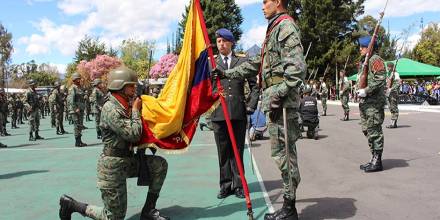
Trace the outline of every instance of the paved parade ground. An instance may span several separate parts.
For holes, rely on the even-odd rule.
[[[330,104],[327,117],[320,117],[320,140],[301,139],[297,143],[300,171],[302,179],[298,190],[297,206],[300,219],[318,220],[323,219],[387,219],[440,219],[440,156],[439,129],[440,113],[413,110],[401,112],[398,129],[385,129],[385,148],[383,158],[384,172],[365,174],[358,166],[370,159],[367,142],[360,129],[359,110],[355,107],[351,107],[351,120],[347,122],[339,121],[343,114],[340,106]],[[34,142],[28,142],[28,125],[19,125],[21,129],[8,130],[10,137],[0,137],[1,142],[8,145],[8,149],[0,149],[0,219],[10,220],[21,219],[47,220],[58,219],[58,198],[64,193],[91,204],[102,205],[99,191],[96,187],[96,162],[103,145],[97,140],[93,122],[86,123],[83,139],[90,146],[83,148],[75,148],[71,125],[65,125],[69,134],[60,136],[50,127],[48,117],[42,120],[40,135],[47,139]],[[168,160],[169,170],[157,207],[165,214],[176,220],[209,219],[223,219],[232,220],[247,219],[245,201],[231,196],[221,201],[216,198],[218,190],[218,167],[217,152],[212,132],[199,130],[187,152],[182,154],[160,154]],[[270,140],[261,140],[253,143],[252,151],[256,164],[252,172],[249,151],[245,150],[245,163],[246,176],[250,187],[255,219],[263,219],[264,213],[282,205],[280,174],[270,156]],[[127,219],[139,219],[139,213],[144,203],[148,187],[137,187],[135,178],[128,181],[128,206]],[[75,214],[72,219],[84,219],[81,215]],[[262,188],[258,176],[265,182]],[[384,126],[390,121],[388,113]]]

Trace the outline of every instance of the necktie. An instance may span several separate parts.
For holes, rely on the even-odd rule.
[[[226,67],[226,69],[229,69],[228,61],[228,57],[226,55],[224,58],[224,64]]]

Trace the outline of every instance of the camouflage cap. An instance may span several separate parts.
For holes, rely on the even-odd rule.
[[[75,72],[75,73],[72,74],[71,79],[74,80],[81,79],[81,78],[80,74]]]

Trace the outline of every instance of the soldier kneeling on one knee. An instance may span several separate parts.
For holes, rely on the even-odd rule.
[[[311,96],[311,94],[312,90],[310,86],[305,86],[303,94],[303,98],[301,99],[300,108],[301,117],[302,125],[307,128],[307,137],[311,139],[314,138],[314,139],[318,139],[319,117],[318,113],[317,100],[314,96]]]
[[[140,215],[140,220],[169,220],[170,218],[162,215],[156,208],[156,202],[158,198],[167,173],[168,167],[167,161],[162,157],[154,155],[145,155],[145,150],[138,150],[136,154],[131,150],[137,142],[141,139],[142,131],[142,126],[140,112],[142,104],[141,99],[137,98],[130,104],[135,97],[136,89],[135,85],[138,81],[137,74],[133,71],[125,67],[120,67],[110,72],[108,78],[108,89],[111,93],[108,99],[102,108],[101,114],[100,127],[104,144],[103,152],[98,160],[97,171],[98,182],[104,207],[98,207],[77,201],[67,195],[63,195],[60,199],[60,205],[59,216],[61,220],[70,220],[72,212],[77,212],[92,219],[103,220],[111,219],[120,220],[125,219],[127,208],[127,187],[126,178],[138,177],[138,185],[149,185],[148,194]]]

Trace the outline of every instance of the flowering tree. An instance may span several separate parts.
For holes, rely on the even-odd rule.
[[[150,77],[156,79],[162,77],[167,77],[176,64],[178,60],[178,56],[174,54],[167,54],[160,58],[160,59],[152,68],[150,71]]]
[[[82,77],[86,86],[87,86],[91,83],[90,82],[97,78],[100,78],[105,82],[107,78],[107,74],[113,69],[118,67],[122,64],[120,60],[117,58],[106,55],[96,55],[98,56],[94,59],[88,62],[84,60],[79,63],[77,67],[78,74],[79,73]]]

